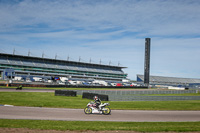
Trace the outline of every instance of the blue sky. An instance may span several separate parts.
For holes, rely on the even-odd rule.
[[[80,57],[82,62],[89,62],[91,58],[93,63],[99,63],[101,59],[103,64],[119,65],[127,67],[123,72],[128,73],[128,78],[135,80],[137,74],[144,74],[144,48],[145,38],[151,38],[151,55],[150,74],[156,76],[182,77],[185,78],[200,78],[200,7],[200,0],[41,0],[0,0],[0,52],[8,53],[12,53],[14,48],[17,54],[24,55],[28,55],[29,49],[32,56],[36,56],[41,57],[43,52],[46,58],[55,58],[56,53],[58,59],[67,60],[68,55],[72,61],[78,61]]]

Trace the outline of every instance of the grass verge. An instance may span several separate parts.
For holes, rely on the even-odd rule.
[[[18,106],[22,106],[41,107],[45,107],[66,108],[79,108],[83,109],[90,100],[88,99],[84,99],[83,100],[81,96],[74,97],[60,96],[54,96],[54,93],[42,92],[0,92],[0,104],[6,104]],[[112,109],[129,110],[200,110],[200,100],[189,100],[185,101],[131,101],[121,102],[113,101],[109,101],[111,110]]]
[[[200,131],[200,122],[101,122],[91,121],[93,122],[87,121],[60,121],[40,120],[16,120],[4,119],[0,119],[0,127],[3,128],[26,128],[30,129],[51,130],[59,130],[64,131],[68,130],[77,131],[85,131],[89,130],[96,131],[103,131],[108,130],[106,131],[119,130],[127,130],[131,131],[148,132],[167,132],[171,131],[180,132],[185,132]]]

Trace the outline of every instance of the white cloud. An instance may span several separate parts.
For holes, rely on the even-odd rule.
[[[100,59],[107,64],[111,61],[115,66],[119,62],[124,66],[129,67],[124,71],[128,73],[130,78],[135,79],[136,74],[143,74],[144,58],[144,37],[152,37],[151,62],[151,72],[153,75],[176,76],[194,77],[196,78],[200,77],[199,72],[199,59],[200,47],[199,43],[200,39],[199,29],[200,15],[200,2],[197,0],[192,1],[184,0],[181,1],[177,0],[157,1],[151,0],[148,1],[144,0],[113,0],[109,1],[87,0],[82,1],[76,0],[56,0],[50,1],[46,0],[40,1],[25,0],[17,2],[5,2],[0,3],[0,45],[2,50],[12,53],[13,48],[22,53],[28,53],[29,48],[36,56],[41,56],[43,51],[50,57],[54,59],[56,52],[61,59],[66,59],[68,55],[75,60],[78,60],[79,56],[86,61],[89,61],[90,57],[97,63]]]
[[[88,2],[82,1],[40,1],[36,2],[30,1],[23,1],[17,4],[9,5],[6,6],[2,5],[1,8],[1,27],[5,28],[5,24],[8,27],[15,28],[18,26],[32,26],[37,26],[41,24],[45,24],[52,28],[56,29],[69,28],[76,28],[81,27],[85,29],[93,30],[93,28],[97,29],[101,29],[117,27],[122,27],[128,30],[139,32],[146,30],[149,34],[157,35],[161,34],[164,35],[168,34],[181,32],[186,30],[185,34],[197,33],[199,26],[196,25],[199,23],[200,18],[198,14],[200,13],[199,4],[198,0],[194,3],[190,3],[186,1],[136,1],[111,1],[107,2],[89,1],[93,4],[84,4]]]

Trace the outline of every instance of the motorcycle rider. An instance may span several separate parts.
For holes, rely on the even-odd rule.
[[[97,97],[99,96],[94,96],[94,102],[96,105],[97,109],[101,110],[101,108],[99,108],[100,103],[101,105],[101,100]]]

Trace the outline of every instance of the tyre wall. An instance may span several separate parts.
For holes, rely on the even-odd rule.
[[[83,92],[82,97],[83,98],[92,99],[92,101],[94,96],[98,96],[102,101],[109,101],[108,95],[105,95],[93,93]]]
[[[77,96],[77,92],[76,91],[66,90],[55,90],[55,96]]]

